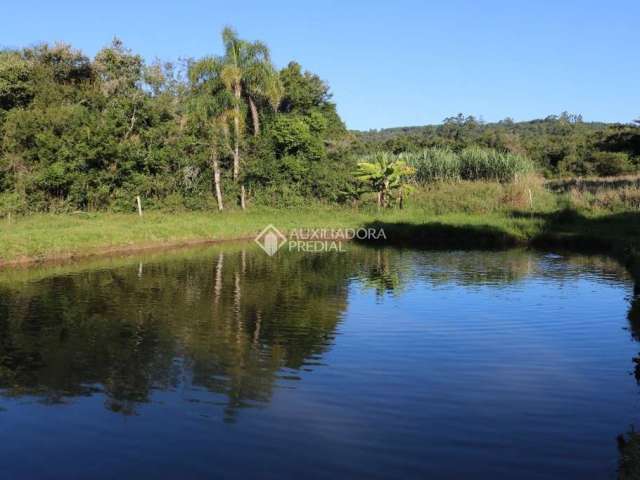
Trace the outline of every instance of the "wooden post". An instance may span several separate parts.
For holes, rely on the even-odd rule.
[[[137,208],[139,216],[142,217],[143,213],[142,212],[141,201],[140,196],[136,196]]]

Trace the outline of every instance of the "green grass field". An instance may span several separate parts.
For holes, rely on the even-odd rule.
[[[624,204],[625,198],[612,200],[610,194],[603,200],[591,194],[554,195],[548,192],[539,184],[503,184],[478,182],[443,183],[416,192],[407,208],[379,211],[366,202],[357,208],[316,205],[303,208],[274,210],[254,207],[244,212],[236,210],[221,213],[208,211],[196,212],[169,212],[147,211],[142,218],[134,214],[82,213],[70,215],[40,215],[0,220],[0,262],[5,265],[20,262],[67,258],[209,241],[252,238],[269,223],[284,231],[299,228],[319,228],[360,227],[374,224],[385,229],[389,242],[417,247],[483,247],[533,243],[569,247],[591,247],[624,257],[637,252],[640,235],[640,211]]]

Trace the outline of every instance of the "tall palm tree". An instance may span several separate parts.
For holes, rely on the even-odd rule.
[[[260,135],[260,121],[258,109],[258,105],[270,106],[276,112],[283,95],[283,88],[277,71],[271,61],[269,49],[265,44],[259,41],[251,42],[239,39],[236,32],[231,27],[226,27],[223,31],[222,36],[226,54],[222,58],[225,68],[224,75],[227,87],[232,90],[236,99],[244,99],[249,106],[253,124],[253,134]]]
[[[220,78],[225,87],[233,96],[233,125],[234,129],[232,154],[233,160],[233,178],[235,182],[239,182],[240,172],[240,145],[243,134],[242,110],[243,104],[247,104],[251,114],[254,136],[258,136],[260,132],[260,120],[258,105],[268,105],[276,112],[281,99],[283,90],[278,73],[271,62],[268,46],[261,42],[250,42],[240,39],[232,28],[226,27],[223,31],[222,36],[225,52],[223,56],[218,58]],[[245,187],[241,184],[241,207],[245,208]]]
[[[210,96],[204,103],[208,103],[210,113],[214,112],[215,120],[211,125],[215,134],[220,136],[219,148],[216,154],[229,155],[232,159],[232,174],[234,182],[240,183],[241,155],[241,146],[245,133],[245,111],[250,111],[253,128],[253,136],[260,135],[260,108],[267,107],[277,111],[283,92],[278,73],[271,61],[268,47],[260,41],[250,42],[240,39],[234,30],[228,27],[223,30],[222,35],[225,52],[222,56],[206,57],[190,66],[190,77],[194,90]],[[245,209],[245,186],[240,184],[240,206]]]

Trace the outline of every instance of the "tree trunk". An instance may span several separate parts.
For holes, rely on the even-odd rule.
[[[251,96],[248,96],[248,102],[250,107],[251,115],[253,123],[253,133],[254,137],[260,136],[260,124],[259,113],[254,101]],[[240,201],[242,210],[246,209],[246,199],[245,186],[243,185],[241,186]]]
[[[253,124],[253,130],[254,136],[260,136],[260,122],[258,110],[252,98],[249,95],[248,99],[252,118]]]
[[[223,211],[223,201],[221,189],[221,175],[220,170],[219,163],[216,152],[213,152],[211,161],[213,170],[214,178],[214,186],[217,203],[219,211]]]
[[[130,125],[126,133],[125,132],[124,140],[127,140],[129,136],[133,131],[135,124],[136,120],[137,106],[134,106],[134,107],[130,123]]]
[[[234,87],[234,95],[236,100],[234,116],[234,138],[233,161],[233,180],[237,182],[239,178],[240,168],[240,111],[241,91],[241,87],[239,83],[236,83]]]
[[[239,120],[237,117],[234,119],[235,129],[233,153],[233,178],[234,182],[237,182],[239,178],[240,168],[240,162],[239,139],[238,137],[239,133]]]
[[[382,206],[383,196],[383,194],[380,190],[377,194],[377,204],[379,210]]]

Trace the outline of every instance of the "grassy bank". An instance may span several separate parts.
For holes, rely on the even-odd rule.
[[[69,215],[40,215],[0,220],[0,264],[69,258],[98,254],[253,237],[269,223],[284,231],[296,228],[326,228],[380,226],[385,229],[389,242],[417,247],[491,247],[529,244],[556,247],[600,249],[629,260],[637,255],[640,235],[640,213],[628,202],[637,199],[626,190],[617,193],[595,194],[574,192],[558,195],[547,192],[538,181],[513,184],[482,182],[441,183],[415,192],[408,208],[379,211],[366,202],[357,208],[316,205],[303,208],[271,210],[252,208],[247,211],[209,212],[168,212],[149,211],[141,218],[134,214],[84,213]]]
[[[295,226],[303,219],[312,224],[338,226],[352,224],[355,220],[349,212],[338,212],[330,209],[320,210],[306,211],[273,211],[253,210],[246,212],[182,212],[178,213],[148,212],[141,218],[134,214],[85,213],[73,215],[36,215],[17,219],[11,222],[4,220],[1,225],[0,236],[0,261],[5,263],[32,259],[47,260],[45,259],[88,255],[102,252],[117,251],[243,238],[253,235],[272,222],[286,229]]]
[[[18,261],[43,260],[148,248],[236,239],[251,238],[269,224],[273,224],[283,231],[298,228],[324,228],[357,227],[377,221],[393,224],[438,220],[453,225],[484,225],[488,223],[523,240],[530,221],[504,218],[498,215],[483,216],[458,213],[425,216],[417,209],[379,213],[372,211],[363,211],[325,207],[312,208],[270,211],[230,212],[225,213],[197,212],[174,214],[155,212],[146,215],[142,218],[129,214],[38,215],[0,223],[0,261],[4,264]]]

